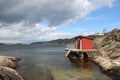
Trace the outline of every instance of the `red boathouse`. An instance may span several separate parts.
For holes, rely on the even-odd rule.
[[[65,57],[69,56],[73,55],[71,56],[75,55],[74,56],[78,55],[77,58],[79,55],[79,58],[81,54],[83,54],[85,58],[85,54],[86,56],[88,52],[94,52],[97,50],[95,49],[94,48],[94,40],[91,38],[83,36],[76,36],[78,37],[74,37],[76,38],[75,45],[73,48],[69,48],[69,46],[66,48],[67,52],[65,56],[67,56]]]
[[[76,41],[75,46],[76,49],[84,50],[88,50],[93,49],[93,39],[88,37],[81,36],[77,36],[79,37],[76,37]]]

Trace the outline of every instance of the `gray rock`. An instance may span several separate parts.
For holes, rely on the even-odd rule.
[[[14,68],[18,66],[18,62],[19,58],[14,57],[10,56],[0,56],[0,66],[1,66],[7,67]]]
[[[6,67],[0,66],[0,80],[23,80],[23,79],[18,73],[18,72],[10,68]]]
[[[14,68],[18,66],[18,62],[19,58],[8,56],[0,56],[0,80],[23,80],[23,79],[18,73],[18,72],[11,68]]]

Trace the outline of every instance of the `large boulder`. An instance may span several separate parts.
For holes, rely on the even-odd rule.
[[[95,45],[97,48],[99,52],[99,55],[95,56],[93,60],[93,61],[99,65],[103,71],[105,71],[113,75],[114,73],[115,78],[117,75],[117,80],[120,80],[120,29],[115,29],[112,31],[107,33],[101,37],[100,37],[96,39],[95,40]]]
[[[101,56],[97,56],[94,58],[94,62],[98,64],[99,66],[99,68],[100,66],[102,70],[107,71],[111,71],[116,68],[120,67],[120,62],[116,61],[117,60],[112,60],[109,58],[105,58]],[[119,70],[120,70],[120,69],[119,68]]]
[[[23,79],[18,73],[18,72],[11,68],[16,68],[18,65],[18,60],[20,60],[20,59],[15,57],[9,56],[0,56],[0,80],[23,80]]]
[[[95,41],[95,43],[99,51],[103,57],[108,57],[112,59],[115,59],[120,57],[120,29],[115,29],[112,31],[107,33],[103,36],[99,38],[98,37]]]
[[[19,73],[14,70],[10,68],[6,67],[0,66],[0,80],[23,80],[23,78],[18,74]]]
[[[20,59],[15,57],[9,56],[0,56],[0,66],[9,67],[10,68],[14,68],[18,66],[19,65],[18,60],[20,60]]]

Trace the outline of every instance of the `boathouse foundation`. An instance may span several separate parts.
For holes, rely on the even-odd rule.
[[[67,52],[65,56],[65,57],[69,57],[68,58],[73,60],[76,59],[76,60],[80,59],[85,60],[82,62],[88,62],[89,60],[89,54],[91,54],[97,51],[97,50],[92,47],[94,47],[93,44],[93,39],[88,37],[81,36],[75,37],[76,39],[75,43],[74,43],[71,48],[71,44],[70,47],[68,44],[66,49],[65,49]]]

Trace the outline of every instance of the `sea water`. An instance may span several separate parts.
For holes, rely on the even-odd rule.
[[[4,45],[0,46],[0,55],[14,56],[17,57],[21,58],[20,65],[20,66],[16,69],[25,80],[112,80],[111,78],[99,70],[99,68],[91,62],[89,62],[85,64],[79,65],[76,63],[72,62],[69,60],[65,58],[65,54],[66,54],[65,50],[64,50],[66,46],[62,44],[35,44],[33,45]]]

